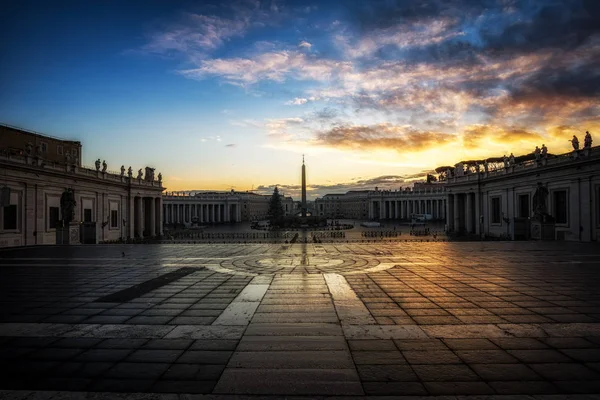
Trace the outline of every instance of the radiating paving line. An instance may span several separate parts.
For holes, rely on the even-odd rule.
[[[376,322],[364,304],[359,298],[343,276],[338,274],[330,273],[326,273],[324,276],[326,283],[332,296],[335,307],[339,318],[342,325],[367,325],[376,324]]]
[[[270,285],[270,278],[257,276],[253,279],[219,316],[211,325],[240,326],[244,326],[248,325]]]

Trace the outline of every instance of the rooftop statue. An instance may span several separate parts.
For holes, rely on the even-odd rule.
[[[125,169],[124,165],[122,165],[120,170],[120,174],[122,178],[123,177],[125,173]]]
[[[101,163],[100,159],[98,159],[95,161],[95,165],[96,171],[99,171],[100,169]]]
[[[105,160],[103,160],[102,164],[103,168],[102,166],[102,172],[105,173],[107,169],[107,164]]]
[[[143,173],[141,167],[138,171],[137,179],[142,179]]]
[[[128,177],[131,178],[132,178],[133,174],[132,168],[131,165],[128,169]]]
[[[579,143],[578,138],[574,135],[573,134],[573,138],[570,140],[572,144],[574,150],[579,150]]]
[[[592,146],[592,138],[590,133],[588,132],[590,131],[586,131],[586,133],[584,141],[584,148],[591,148]]]

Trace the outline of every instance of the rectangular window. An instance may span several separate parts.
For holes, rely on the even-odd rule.
[[[568,213],[567,194],[567,190],[562,190],[558,191],[553,191],[553,215],[557,224],[566,224],[568,221]]]
[[[528,218],[530,215],[529,194],[524,194],[526,195],[519,195],[518,199],[519,203],[519,216],[522,218]]]
[[[110,227],[113,228],[118,228],[118,210],[111,210],[110,215],[111,223]]]
[[[83,222],[92,222],[92,209],[84,209],[84,218]]]
[[[59,155],[63,155],[63,146],[61,145],[57,145],[57,154]]]
[[[59,216],[59,207],[49,207],[48,216],[48,228],[51,229],[56,229],[59,225],[59,221],[60,217]]]
[[[76,148],[72,148],[74,149],[71,149],[71,155],[74,157],[76,157],[78,153],[78,150]]]
[[[3,230],[17,230],[17,205],[9,205],[3,207]]]
[[[491,198],[491,223],[494,224],[500,224],[501,222],[501,198],[499,197],[493,197],[495,198]]]

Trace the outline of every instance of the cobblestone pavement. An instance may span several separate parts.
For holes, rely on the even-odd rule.
[[[168,245],[49,247],[3,250],[0,257],[0,399],[105,398],[143,393],[139,398],[176,399],[218,399],[238,395],[326,397],[330,396],[441,395],[455,396],[524,394],[540,399],[600,393],[600,246],[565,243],[490,243],[464,243]]]

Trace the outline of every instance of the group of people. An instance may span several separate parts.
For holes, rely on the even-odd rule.
[[[584,140],[584,149],[591,148],[592,146],[592,139],[591,134],[587,130],[586,133]],[[573,135],[573,138],[570,140],[575,151],[579,150],[579,141],[576,135]]]

